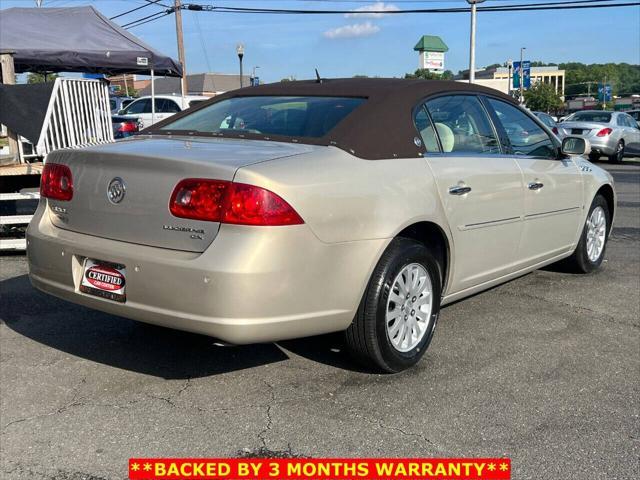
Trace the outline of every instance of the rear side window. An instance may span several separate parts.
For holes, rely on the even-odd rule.
[[[510,147],[511,152],[520,155],[532,156],[546,158],[557,158],[557,154],[555,144],[546,132],[532,119],[522,111],[516,107],[505,102],[496,99],[488,98],[488,102],[494,110],[510,142],[506,147]]]
[[[428,101],[424,104],[434,124],[419,122],[420,119],[416,115],[416,125],[420,131],[424,143],[429,152],[429,146],[436,146],[435,135],[439,138],[443,152],[461,152],[491,154],[500,153],[500,148],[489,119],[483,107],[477,97],[468,95],[454,95],[439,97]]]
[[[329,97],[248,96],[231,98],[219,101],[165,125],[161,130],[183,130],[208,133],[221,133],[230,132],[317,138],[324,136],[355,109],[364,102],[365,98]]]
[[[543,114],[539,114],[538,117],[542,122],[544,124],[549,127],[553,127],[555,126],[555,122],[549,115]]]
[[[181,111],[181,110],[177,103],[170,99],[156,99],[156,111],[160,113],[176,113]]]

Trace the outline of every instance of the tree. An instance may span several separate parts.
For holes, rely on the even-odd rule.
[[[32,84],[49,82],[53,82],[59,76],[54,73],[45,74],[41,73],[35,73],[33,72],[28,74],[27,79],[27,83]]]
[[[548,112],[560,109],[563,105],[560,95],[557,94],[553,85],[540,82],[536,82],[531,88],[524,92],[524,96],[526,105],[530,110]]]
[[[420,78],[418,79],[439,80],[448,80],[453,78],[453,72],[447,70],[440,74],[433,72],[427,69],[418,69],[413,73],[409,73],[405,74],[405,79],[413,79]]]

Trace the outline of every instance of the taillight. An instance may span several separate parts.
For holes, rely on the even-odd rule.
[[[196,179],[185,179],[178,183],[173,192],[170,201],[170,210],[173,215],[177,217],[220,222],[223,216],[226,198],[226,192],[231,182],[214,180]]]
[[[612,129],[610,128],[603,128],[598,132],[596,136],[599,137],[603,137],[611,134],[612,133]]]
[[[71,200],[73,196],[73,183],[72,174],[68,166],[54,163],[45,163],[41,176],[40,191],[41,196],[56,200],[65,201]]]
[[[172,214],[177,217],[233,224],[265,226],[278,226],[304,224],[303,220],[291,206],[277,194],[263,188],[251,185],[218,180],[202,179],[185,179],[178,183],[171,196],[169,208]]]
[[[133,122],[122,122],[120,126],[117,131],[119,132],[126,133],[133,133],[138,131],[138,127],[137,123]]]
[[[232,183],[228,193],[228,202],[223,221],[225,223],[248,225],[260,225],[277,226],[303,224],[303,220],[289,204],[276,194],[266,189],[246,184]]]
[[[555,127],[552,127],[552,132],[557,135],[559,133],[557,127],[553,126]]]

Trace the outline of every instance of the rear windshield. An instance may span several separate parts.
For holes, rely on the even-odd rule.
[[[174,130],[210,133],[220,133],[231,132],[318,138],[324,136],[357,107],[364,102],[365,98],[329,97],[249,96],[231,98],[217,102],[174,121],[162,127],[162,130]]]
[[[611,120],[611,113],[591,112],[577,112],[567,119],[569,121],[595,122],[598,123],[609,123]]]

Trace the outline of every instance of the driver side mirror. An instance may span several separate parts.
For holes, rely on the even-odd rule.
[[[580,137],[567,136],[562,141],[561,152],[566,155],[588,155],[591,151],[590,142],[584,138]]]

